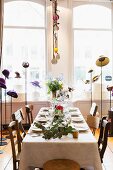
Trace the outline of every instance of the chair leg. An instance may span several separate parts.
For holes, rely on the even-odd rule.
[[[43,168],[33,167],[35,166],[29,166],[29,170],[43,170]]]
[[[96,129],[94,127],[92,130],[93,135],[95,136],[95,133]]]

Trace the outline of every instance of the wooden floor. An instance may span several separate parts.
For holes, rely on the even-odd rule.
[[[4,151],[3,152],[3,154],[0,154],[0,170],[13,170],[12,161],[12,155],[10,141],[9,139],[6,140],[8,144],[6,145],[1,147],[0,145],[0,150]],[[103,164],[103,170],[113,170],[113,137],[109,137],[108,146],[105,153],[103,161],[104,161]],[[95,137],[98,139],[98,131],[97,129]]]

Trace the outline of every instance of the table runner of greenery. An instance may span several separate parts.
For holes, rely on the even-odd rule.
[[[43,134],[43,138],[48,139],[55,138],[53,139],[57,138],[60,138],[64,135],[68,135],[68,133],[73,133],[73,132],[75,129],[71,126],[70,125],[70,121],[64,121],[64,115],[60,116],[54,116],[53,120],[50,127],[46,127],[42,124],[38,122],[34,122],[34,125],[38,128],[42,129]]]

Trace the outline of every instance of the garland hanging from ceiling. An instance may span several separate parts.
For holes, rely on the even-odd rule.
[[[57,63],[60,58],[58,46],[58,35],[59,28],[59,24],[58,20],[59,22],[59,17],[58,12],[59,12],[57,8],[58,2],[57,4],[57,0],[49,0],[52,1],[52,12],[53,26],[53,57],[51,61],[52,64],[57,64]]]

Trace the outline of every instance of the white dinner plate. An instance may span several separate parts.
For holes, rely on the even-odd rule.
[[[39,114],[38,115],[42,117],[48,116],[50,114],[47,112],[41,112],[43,111],[39,112]]]
[[[42,123],[46,123],[47,121],[48,120],[44,117],[38,117],[36,120],[37,122]]]
[[[78,111],[78,108],[73,107],[69,109],[69,112],[74,112]]]
[[[76,111],[70,113],[71,117],[78,117],[80,114],[80,112],[74,112]]]
[[[80,132],[84,132],[90,129],[87,127],[73,127]]]
[[[78,122],[76,123],[80,122],[83,122],[83,118],[79,117],[71,117],[72,122],[76,122],[74,123]]]
[[[42,129],[38,128],[34,125],[32,125],[31,128],[32,131],[37,132],[42,132]]]

